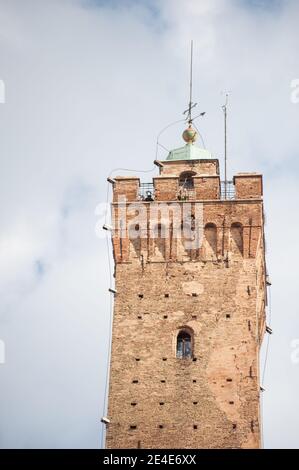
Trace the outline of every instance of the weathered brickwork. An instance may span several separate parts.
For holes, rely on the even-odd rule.
[[[161,201],[176,201],[181,211],[186,201],[178,201],[176,190],[181,172],[190,170],[190,162],[167,162],[155,181],[155,201],[145,202],[138,199],[139,180],[135,178],[117,178],[114,184],[114,211],[117,220],[124,211],[127,216],[126,227],[121,227],[116,223],[113,238],[116,290],[114,309],[108,416],[111,422],[107,428],[106,447],[114,448],[258,448],[260,444],[260,411],[259,351],[265,328],[265,275],[262,188],[260,175],[236,176],[237,195],[234,200],[220,200],[218,160],[192,162],[195,191],[192,198],[192,212],[196,214],[196,208],[203,208],[203,243],[198,249],[185,249],[184,239],[175,239],[172,232],[175,218],[181,218],[180,212],[176,212],[168,226],[163,214],[159,219],[159,224],[166,225],[166,239],[155,238],[150,218],[150,209]],[[140,237],[130,241],[130,230],[136,214],[128,202],[134,201],[144,207],[146,222],[140,229]],[[192,357],[177,358],[177,335],[182,330],[189,331],[192,339]],[[120,195],[128,198],[120,207],[116,202]]]
[[[217,159],[209,159],[207,160],[196,160],[188,161],[184,160],[174,161],[169,161],[157,162],[160,169],[160,174],[164,176],[169,175],[179,175],[185,171],[194,171],[199,174],[204,175],[219,175],[219,163]]]
[[[234,182],[236,189],[236,196],[240,199],[244,198],[246,199],[251,198],[255,198],[263,194],[262,179],[262,175],[254,174],[239,174],[234,177]]]

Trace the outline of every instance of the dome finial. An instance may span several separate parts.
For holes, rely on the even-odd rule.
[[[185,129],[182,135],[182,136],[184,140],[187,144],[191,144],[195,142],[197,138],[197,131],[192,127],[191,123],[190,123],[187,129]]]

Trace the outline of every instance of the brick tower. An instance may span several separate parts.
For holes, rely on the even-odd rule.
[[[219,174],[219,162],[207,151],[195,146],[195,132],[190,126],[183,135],[188,144],[170,152],[165,161],[155,161],[160,173],[151,183],[141,184],[137,177],[116,177],[112,180],[114,225],[112,235],[115,270],[115,295],[111,358],[108,417],[110,422],[107,427],[106,444],[107,448],[259,448],[261,439],[259,403],[260,399],[259,364],[259,351],[265,328],[265,306],[266,300],[262,184],[262,175],[254,173],[239,173],[223,187]]]

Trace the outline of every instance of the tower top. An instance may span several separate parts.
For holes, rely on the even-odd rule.
[[[170,151],[166,159],[167,161],[176,160],[199,160],[203,159],[204,160],[213,158],[212,154],[207,149],[201,148],[194,144],[197,138],[198,132],[193,128],[190,122],[188,128],[184,130],[182,136],[187,145],[174,149]]]

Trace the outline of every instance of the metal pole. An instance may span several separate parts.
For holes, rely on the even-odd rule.
[[[225,199],[227,199],[227,109],[225,105],[225,112],[224,110],[225,120],[225,156]]]
[[[224,107],[223,105],[224,117],[224,164],[225,176],[224,187],[225,199],[227,199],[227,112],[228,98],[228,94],[226,94],[226,101]]]
[[[191,124],[192,122],[191,112],[192,106],[192,91],[193,73],[193,40],[191,40],[190,60],[190,73],[189,100],[188,120],[188,123]]]

